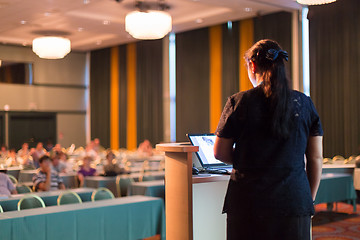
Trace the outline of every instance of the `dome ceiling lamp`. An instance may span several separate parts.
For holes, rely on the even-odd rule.
[[[163,0],[156,2],[136,1],[135,6],[137,10],[131,12],[126,15],[125,20],[125,30],[133,37],[137,39],[147,40],[160,39],[169,33],[172,29],[172,18],[170,14],[164,11],[170,9],[169,5],[165,4]]]
[[[33,32],[42,36],[34,38],[32,44],[32,51],[36,54],[41,58],[46,59],[61,59],[65,57],[71,50],[71,42],[68,38],[64,37],[70,33],[63,32],[51,31],[52,32],[46,31]]]
[[[332,3],[336,1],[337,0],[297,0],[298,3],[304,5],[320,5]]]

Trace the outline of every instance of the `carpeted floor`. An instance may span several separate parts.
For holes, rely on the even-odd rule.
[[[353,206],[348,204],[342,203],[337,203],[337,208],[334,203],[334,207],[333,211],[327,211],[327,207],[326,204],[319,204],[315,206],[316,213],[313,219],[313,240],[360,240],[360,204],[357,204],[357,211],[355,214],[353,211]]]

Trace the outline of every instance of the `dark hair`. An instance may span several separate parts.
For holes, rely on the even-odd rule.
[[[257,42],[245,53],[245,59],[247,62],[251,61],[255,63],[259,73],[263,75],[263,82],[261,85],[263,89],[265,96],[269,99],[272,116],[271,129],[273,134],[277,137],[285,139],[289,137],[291,125],[290,108],[290,90],[288,81],[286,75],[284,60],[288,60],[288,55],[286,51],[283,51],[278,43],[272,40],[265,39]]]
[[[39,160],[39,162],[40,164],[45,161],[51,161],[50,157],[46,155],[42,156]]]

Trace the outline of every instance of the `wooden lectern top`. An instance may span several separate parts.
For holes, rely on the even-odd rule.
[[[189,142],[185,142],[181,143],[173,143],[157,144],[156,146],[156,150],[164,152],[195,152],[199,151],[199,147],[198,146],[194,146]]]

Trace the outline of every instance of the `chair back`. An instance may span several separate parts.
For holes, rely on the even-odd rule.
[[[96,189],[92,194],[91,199],[91,201],[95,201],[102,200],[111,199],[115,198],[113,194],[109,189],[101,187],[101,188]]]
[[[0,206],[0,213],[3,213],[3,209],[1,205]]]
[[[21,184],[17,184],[16,189],[19,195],[20,194],[26,193],[30,193],[32,192],[31,188],[25,185]]]
[[[43,200],[38,196],[31,194],[29,195],[27,195],[20,199],[18,203],[18,211],[25,209],[40,208],[45,208],[45,204]]]
[[[70,191],[66,191],[62,193],[58,196],[57,203],[58,206],[68,204],[82,203],[82,201],[80,197],[77,193]]]
[[[145,181],[152,181],[156,180],[156,177],[151,175],[143,175],[141,176],[140,176],[139,180],[140,182]]]
[[[117,195],[118,197],[122,197],[127,196],[129,186],[134,182],[133,178],[127,177],[121,177],[119,174],[116,179]]]
[[[17,184],[18,183],[17,179],[13,176],[9,174],[6,175],[10,178],[10,179],[13,184]]]

